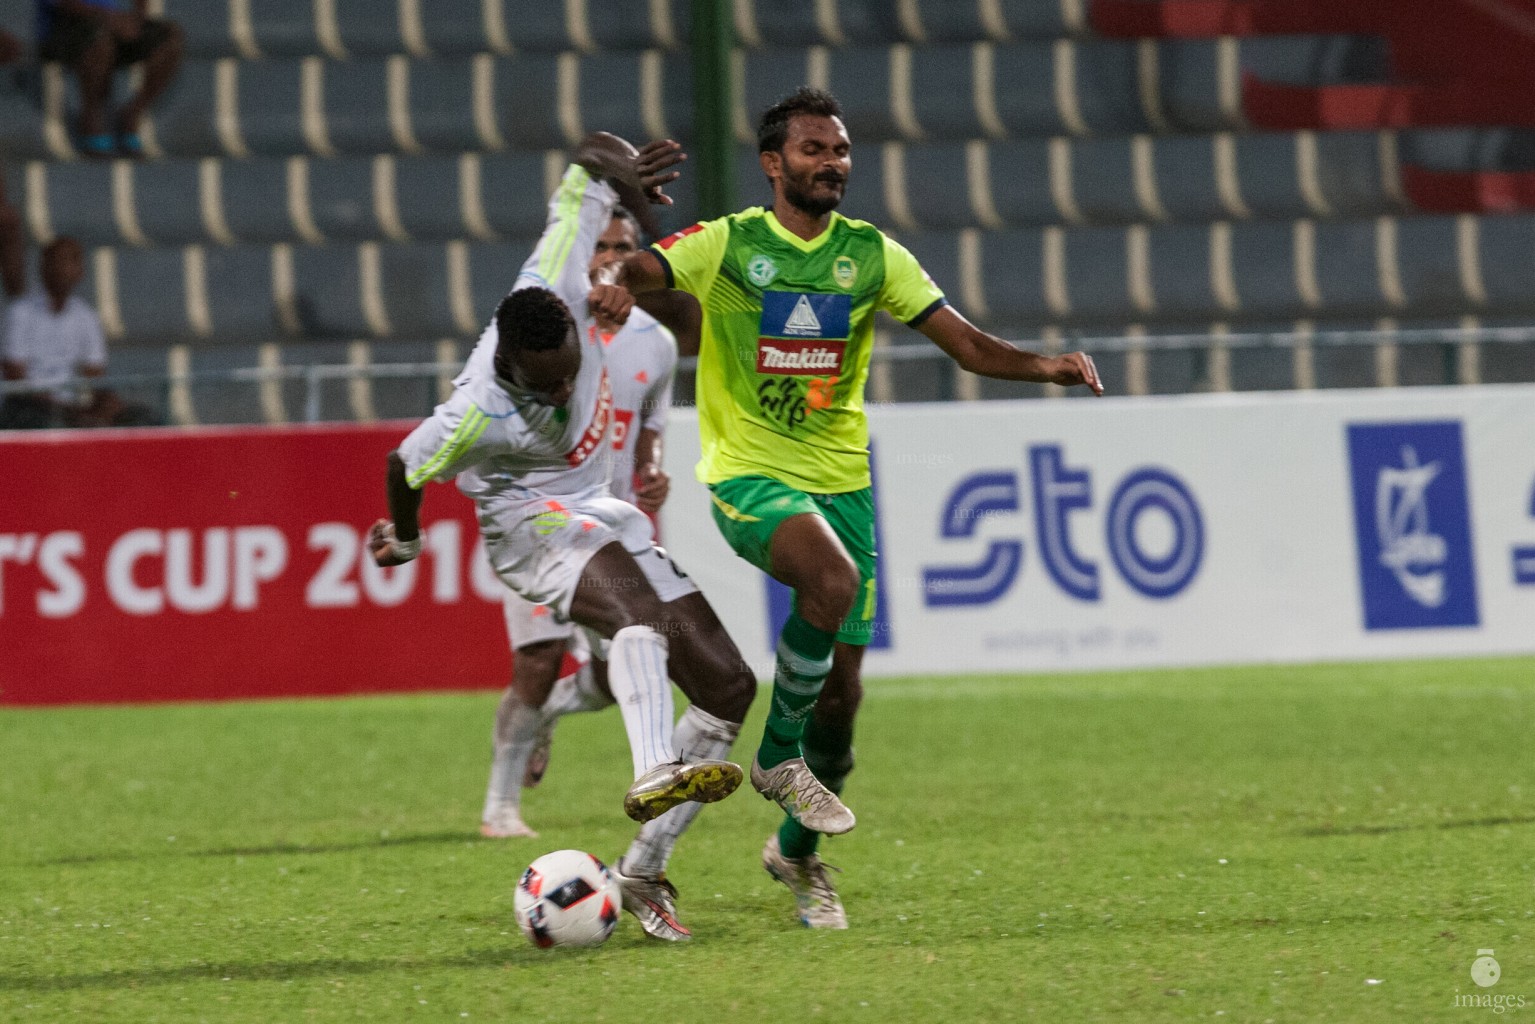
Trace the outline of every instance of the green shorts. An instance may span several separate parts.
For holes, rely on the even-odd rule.
[[[876,574],[875,513],[872,488],[837,494],[809,494],[766,476],[742,476],[710,485],[713,517],[724,537],[737,554],[771,575],[770,548],[772,535],[786,518],[811,512],[825,518],[857,567],[860,578],[859,596],[836,637],[839,642],[862,646],[870,644],[876,607]],[[795,594],[793,606],[797,609],[799,595]]]

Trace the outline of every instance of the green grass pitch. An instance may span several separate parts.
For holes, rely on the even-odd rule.
[[[825,844],[853,923],[846,933],[811,932],[797,926],[788,894],[764,875],[757,856],[777,816],[749,789],[702,814],[671,866],[695,941],[679,947],[647,941],[630,917],[600,950],[538,952],[514,930],[511,891],[521,868],[540,852],[574,846],[614,860],[633,832],[619,807],[630,763],[615,711],[562,721],[549,775],[524,808],[540,839],[490,842],[476,836],[495,695],[489,693],[207,705],[0,711],[0,1021],[448,1021],[839,1022],[1188,1020],[1385,1022],[1485,1020],[1535,1014],[1535,658],[1314,667],[1273,667],[1058,676],[919,678],[870,683],[849,797],[859,828]],[[1469,975],[1479,949],[1495,949],[1503,979],[1484,990]],[[737,756],[750,756],[765,702],[759,698]]]

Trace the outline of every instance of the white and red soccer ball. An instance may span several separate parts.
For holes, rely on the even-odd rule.
[[[516,919],[523,933],[539,948],[596,946],[605,941],[617,927],[621,905],[621,889],[611,870],[592,854],[576,850],[560,850],[539,857],[525,870],[516,887],[514,901]]]

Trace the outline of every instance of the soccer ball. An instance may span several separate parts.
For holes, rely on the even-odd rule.
[[[524,934],[539,948],[596,946],[605,941],[616,929],[621,905],[621,889],[611,870],[593,855],[582,851],[566,849],[540,856],[525,870],[516,887],[514,905],[517,922]]]

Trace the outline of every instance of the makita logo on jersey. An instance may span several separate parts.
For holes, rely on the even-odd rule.
[[[573,450],[565,456],[567,463],[573,467],[581,465],[606,439],[612,418],[614,402],[607,372],[604,368],[600,379],[598,392],[592,418],[580,441]]]
[[[824,376],[840,374],[845,347],[842,342],[760,338],[758,343],[757,372],[768,374]]]

